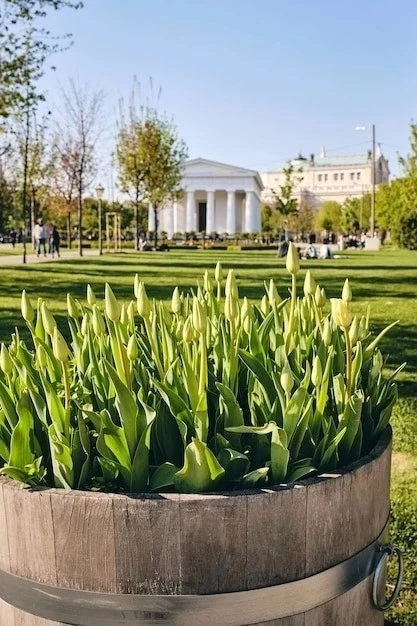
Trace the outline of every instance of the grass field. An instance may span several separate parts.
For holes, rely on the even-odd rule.
[[[394,320],[401,320],[384,341],[383,350],[390,355],[387,367],[391,369],[405,361],[409,364],[400,377],[400,399],[393,418],[394,434],[393,489],[393,539],[405,550],[406,572],[402,594],[396,608],[389,613],[387,625],[417,626],[417,477],[417,253],[391,250],[378,253],[353,252],[343,253],[342,258],[325,261],[303,262],[300,283],[306,269],[313,269],[315,279],[324,287],[329,297],[339,296],[345,278],[349,277],[354,294],[353,311],[359,313],[365,312],[368,302],[371,307],[372,328],[377,331]],[[127,301],[133,297],[133,276],[137,272],[146,283],[148,294],[158,299],[169,300],[175,284],[186,290],[195,286],[205,269],[213,270],[218,259],[225,268],[234,268],[238,278],[241,296],[245,295],[250,299],[258,298],[264,294],[263,281],[274,277],[282,295],[286,295],[290,282],[283,262],[272,252],[214,252],[198,251],[110,255],[79,260],[62,260],[58,263],[2,267],[0,257],[0,341],[7,341],[15,325],[23,326],[20,316],[20,294],[24,287],[33,299],[40,297],[48,299],[58,321],[66,306],[66,293],[70,292],[78,298],[84,299],[86,286],[89,282],[99,296],[103,294],[105,281],[111,284],[117,296]]]

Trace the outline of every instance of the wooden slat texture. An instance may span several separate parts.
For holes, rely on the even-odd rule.
[[[362,549],[364,545],[371,543],[384,526],[389,516],[390,504],[390,480],[391,458],[391,445],[386,448],[384,452],[371,463],[363,465],[351,474],[351,494],[349,512],[349,530],[350,554],[354,554]]]
[[[48,490],[33,490],[16,488],[13,483],[6,483],[3,490],[4,502],[6,513],[7,535],[10,558],[10,572],[20,576],[53,585],[57,584],[55,560],[55,546],[50,494]]]
[[[245,495],[221,496],[189,496],[180,494],[180,526],[182,594],[219,593],[244,590],[246,586],[246,521],[247,511]]]
[[[117,585],[117,593],[152,594],[181,594],[181,564],[179,498],[178,493],[163,497],[156,495],[145,498],[115,498],[113,502],[115,533],[115,550]]]
[[[305,568],[306,514],[307,490],[303,487],[278,491],[266,491],[258,494],[248,495],[247,552],[247,588],[251,589],[284,583],[304,577]]]
[[[52,499],[52,507],[55,531],[56,564],[57,568],[57,586],[96,591],[116,592],[115,544],[114,540],[115,530],[113,518],[113,497],[102,493],[83,495],[67,492],[61,497],[55,495]]]
[[[2,479],[0,482],[0,530],[1,534],[0,549],[0,568],[6,571],[10,571],[10,562],[9,547],[7,527],[7,521],[5,508],[4,493],[8,479]]]
[[[346,545],[345,536],[350,532],[348,526],[349,518],[351,475],[336,475],[332,478],[318,479],[307,487],[306,541],[305,566],[305,576],[309,576],[336,564],[349,557],[349,545]]]

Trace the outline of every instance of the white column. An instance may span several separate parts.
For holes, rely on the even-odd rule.
[[[235,191],[227,191],[227,203],[226,226],[226,232],[229,234],[235,234],[236,230],[236,225],[235,202]]]
[[[180,231],[179,226],[179,206],[178,202],[174,202],[173,205],[173,233],[176,233]]]
[[[171,202],[166,208],[167,213],[166,226],[167,235],[169,239],[172,239],[172,237],[174,233],[174,203]]]
[[[195,230],[195,191],[187,191],[186,210],[186,229],[185,227],[186,232],[191,232]]]
[[[216,232],[215,221],[215,191],[207,191],[207,202],[206,225],[206,232],[210,234]]]
[[[150,202],[149,204],[148,213],[148,231],[153,232],[155,229],[155,218],[153,206]]]
[[[256,233],[260,231],[260,205],[259,200],[256,195],[254,191],[247,191],[246,194],[245,219],[245,232],[252,233]]]

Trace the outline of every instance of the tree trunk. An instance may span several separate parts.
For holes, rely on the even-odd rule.
[[[78,202],[78,230],[79,240],[78,244],[79,250],[79,255],[83,257],[83,243],[82,238],[83,240],[82,223],[82,214],[83,210],[82,201],[82,195],[83,194],[79,193]]]
[[[157,250],[158,242],[158,207],[154,205],[154,227],[155,225],[154,232],[154,244],[155,250]]]
[[[135,208],[135,246],[136,250],[139,250],[139,207],[138,202],[136,199]]]
[[[67,246],[68,250],[71,250],[71,214],[69,210],[67,213]]]

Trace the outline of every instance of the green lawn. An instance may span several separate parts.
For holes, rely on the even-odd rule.
[[[408,365],[400,378],[400,398],[393,420],[395,435],[393,473],[393,533],[395,541],[406,550],[406,574],[401,599],[394,611],[390,611],[388,624],[415,626],[417,622],[417,569],[414,565],[417,559],[417,286],[417,253],[391,250],[378,253],[344,252],[342,258],[302,263],[302,277],[309,267],[330,297],[339,296],[345,278],[349,277],[354,295],[353,310],[361,314],[370,303],[372,324],[375,332],[394,320],[401,320],[385,340],[383,350],[390,355],[387,368],[392,368],[407,360]],[[35,301],[37,297],[47,298],[58,319],[65,309],[65,298],[68,291],[79,298],[84,298],[86,284],[90,282],[97,294],[103,294],[105,282],[109,282],[120,299],[129,300],[133,294],[133,276],[137,272],[147,285],[148,294],[159,299],[170,300],[173,288],[177,284],[183,289],[194,287],[206,268],[212,270],[219,259],[225,268],[234,268],[238,277],[241,295],[258,299],[264,292],[263,280],[276,279],[281,295],[286,295],[290,282],[283,262],[272,252],[214,252],[197,250],[162,253],[124,253],[118,256],[106,255],[100,259],[96,257],[25,266],[21,265],[2,267],[0,257],[0,341],[7,341],[15,325],[23,326],[20,316],[20,294],[24,287]]]

